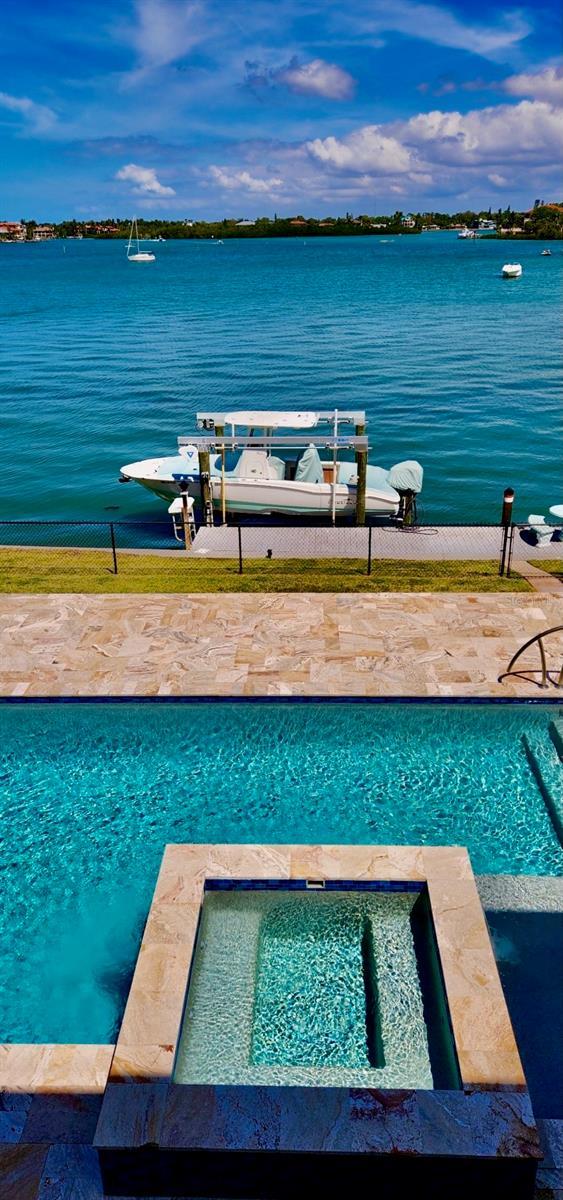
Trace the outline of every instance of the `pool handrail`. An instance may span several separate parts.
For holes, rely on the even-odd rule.
[[[547,688],[552,681],[554,686],[559,688],[563,687],[563,662],[560,668],[557,681],[550,679],[543,639],[548,636],[555,633],[563,632],[563,625],[558,626],[551,627],[536,634],[522,645],[514,655],[511,660],[506,671],[501,674],[498,678],[499,684],[507,676],[511,674],[520,674],[523,672],[513,672],[513,666],[522,654],[531,646],[537,642],[539,647],[542,676],[542,681],[538,686],[542,688]]]

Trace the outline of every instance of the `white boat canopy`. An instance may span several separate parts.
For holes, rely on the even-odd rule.
[[[353,424],[357,426],[365,426],[365,411],[360,410],[348,411],[335,410],[325,411],[303,411],[243,410],[225,413],[207,412],[197,412],[196,417],[198,428],[211,429],[228,425],[233,426],[258,427],[265,429],[311,429],[321,425],[334,425],[336,419],[338,424]]]

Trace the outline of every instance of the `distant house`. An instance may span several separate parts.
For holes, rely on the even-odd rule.
[[[55,233],[53,225],[49,224],[37,224],[34,230],[33,237],[33,241],[38,241],[47,240],[55,237]]]
[[[26,240],[27,232],[25,224],[21,222],[14,222],[4,221],[0,223],[0,240],[17,242]]]
[[[488,231],[492,232],[496,231],[496,224],[494,220],[488,219],[479,219],[479,231]]]
[[[290,220],[289,224],[292,226],[306,226],[308,223],[303,217],[297,217]]]
[[[319,223],[319,227],[322,228],[329,227],[333,227],[334,225],[334,221],[330,220],[325,220],[320,222]]]
[[[401,218],[401,224],[406,228],[414,228],[416,224],[415,220],[410,213]]]
[[[255,221],[246,219],[243,219],[236,222],[236,227],[251,227],[255,225]]]

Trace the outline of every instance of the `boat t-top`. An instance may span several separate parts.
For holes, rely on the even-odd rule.
[[[551,250],[548,248],[543,248],[541,252],[541,256],[551,256]]]
[[[388,468],[367,464],[368,440],[365,432],[366,420],[364,411],[292,411],[247,410],[223,413],[205,412],[197,414],[197,425],[202,435],[178,438],[178,454],[168,457],[152,458],[122,466],[121,482],[135,481],[168,502],[186,493],[200,504],[206,522],[212,525],[214,510],[225,520],[228,513],[271,515],[295,514],[333,519],[354,514],[361,523],[366,516],[405,517],[411,512],[415,498],[422,488],[423,470],[418,462],[409,460]]]
[[[128,246],[127,247],[127,257],[129,262],[154,262],[156,257],[153,252],[140,250],[139,238],[138,231],[137,218],[134,218],[131,224]],[[134,240],[136,244],[136,250],[132,253],[132,244]]]

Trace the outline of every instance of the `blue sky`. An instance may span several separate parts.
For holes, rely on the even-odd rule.
[[[0,86],[0,219],[149,215],[199,217],[353,213],[531,205],[536,198],[560,199],[563,192],[561,168],[563,133],[563,73],[556,60],[562,34],[555,0],[508,8],[475,0],[452,4],[399,0],[120,0],[100,4],[93,0],[22,0],[4,9]]]

